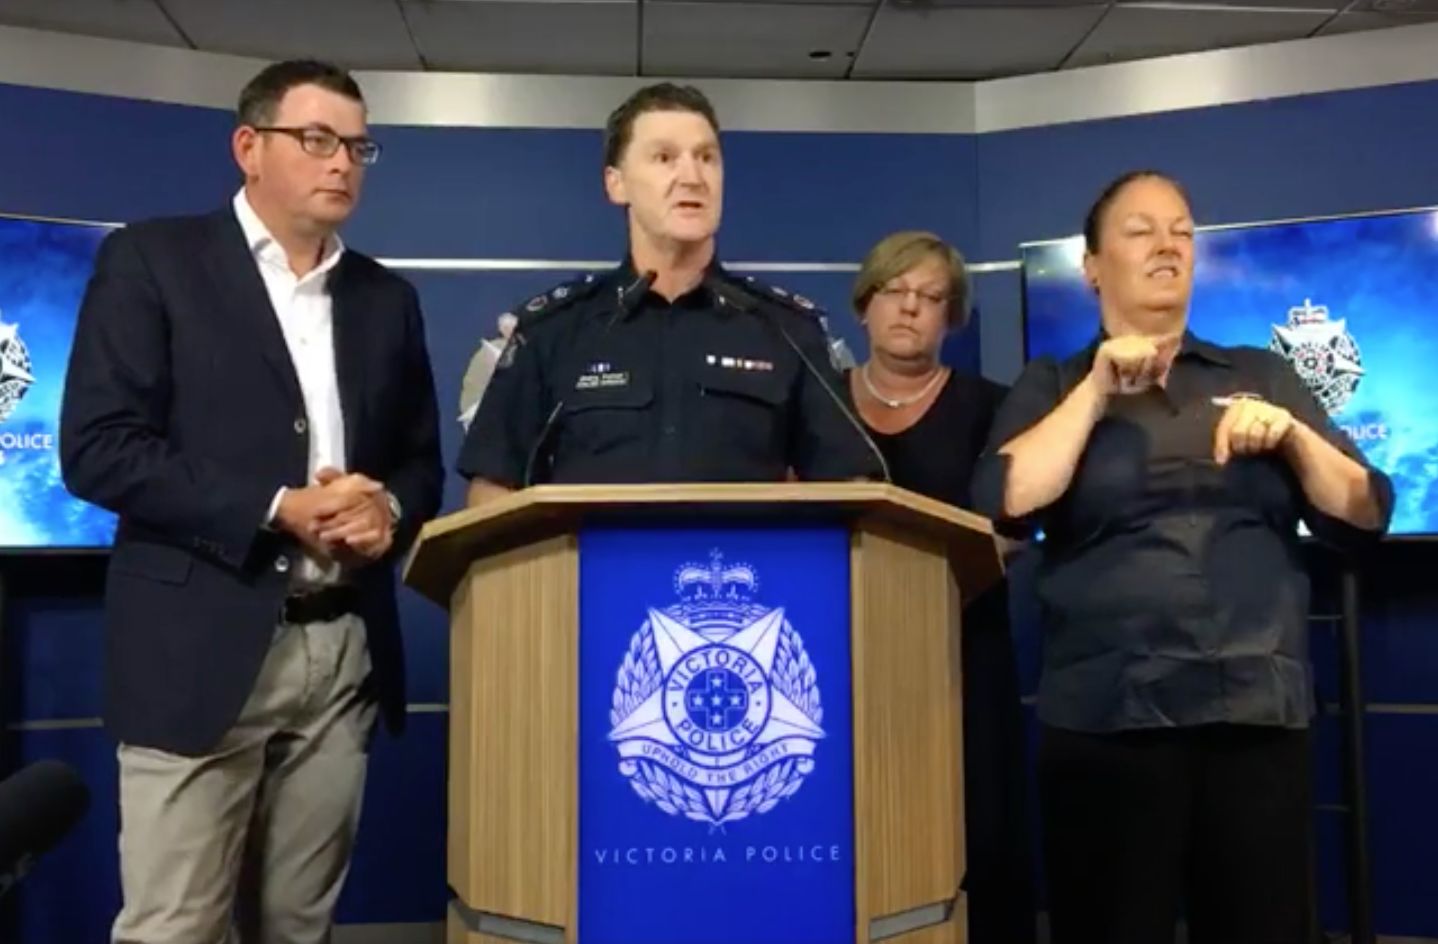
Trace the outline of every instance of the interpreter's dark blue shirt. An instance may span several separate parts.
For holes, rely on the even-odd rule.
[[[1392,507],[1392,483],[1369,466],[1370,486],[1382,509],[1383,529],[1367,532],[1318,511],[1307,501],[1294,471],[1279,453],[1232,457],[1224,467],[1213,461],[1215,427],[1224,410],[1211,399],[1237,393],[1255,394],[1286,409],[1358,462],[1368,465],[1350,439],[1338,429],[1287,362],[1269,350],[1219,347],[1189,335],[1183,341],[1164,389],[1111,398],[1105,415],[1093,428],[1067,491],[1055,503],[1017,521],[1001,515],[1008,459],[997,450],[1048,415],[1089,373],[1098,342],[1061,364],[1046,358],[1030,363],[1000,409],[973,483],[976,507],[1010,533],[1044,532],[1037,586],[1045,636],[1037,715],[1048,726],[1091,732],[1218,723],[1306,727],[1314,706],[1306,636],[1310,586],[1300,553],[1298,525],[1302,519],[1316,538],[1350,549],[1362,548],[1385,532]]]

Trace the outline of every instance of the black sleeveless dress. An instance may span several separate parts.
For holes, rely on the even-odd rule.
[[[1028,799],[1028,778],[1019,683],[1009,620],[1007,584],[1001,583],[965,606],[963,641],[964,760],[966,775],[966,835],[968,870],[964,886],[968,894],[970,939],[975,944],[1031,944],[1035,939],[1035,895]],[[895,485],[970,510],[970,478],[1006,389],[984,378],[954,372],[920,419],[901,432],[890,434],[868,430],[888,462]]]

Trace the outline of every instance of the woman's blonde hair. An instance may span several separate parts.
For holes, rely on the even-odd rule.
[[[967,324],[970,311],[969,284],[964,260],[958,250],[933,233],[924,231],[899,231],[884,237],[867,254],[853,287],[852,303],[861,320],[874,295],[891,281],[931,258],[938,260],[947,271],[949,280],[947,319],[950,329],[962,328]]]

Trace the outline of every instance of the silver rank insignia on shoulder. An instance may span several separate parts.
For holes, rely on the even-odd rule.
[[[503,370],[512,366],[520,348],[526,343],[523,333],[516,327],[508,335],[507,340],[496,363],[496,370]]]

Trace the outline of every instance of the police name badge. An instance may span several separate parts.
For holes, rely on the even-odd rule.
[[[630,380],[630,374],[626,371],[617,371],[613,369],[613,365],[607,362],[596,362],[587,366],[584,372],[577,378],[575,390],[584,390],[623,387],[628,387]]]
[[[649,608],[647,618],[633,635],[618,671],[610,715],[609,739],[618,750],[619,770],[639,797],[670,815],[718,826],[767,812],[797,792],[814,767],[815,745],[825,736],[816,672],[783,607],[768,607],[754,600],[759,574],[746,564],[726,564],[716,549],[708,565],[689,563],[677,569],[673,586],[681,601],[664,609]]]

